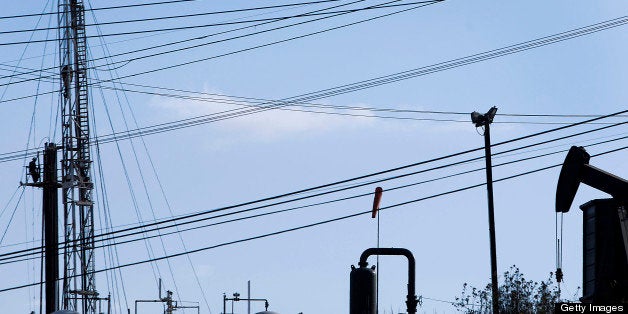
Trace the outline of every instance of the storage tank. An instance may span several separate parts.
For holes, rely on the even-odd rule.
[[[256,313],[257,314],[279,314],[278,312],[270,311],[265,311]]]
[[[363,266],[356,268],[352,264],[350,275],[350,314],[377,314],[377,308],[376,304],[377,300],[376,274],[374,268]]]
[[[624,247],[622,241],[622,232],[617,209],[620,205],[618,201],[611,199],[596,199],[579,206],[583,213],[583,296],[580,301],[586,303],[608,304],[619,302],[628,298],[628,271],[626,267],[627,261]]]

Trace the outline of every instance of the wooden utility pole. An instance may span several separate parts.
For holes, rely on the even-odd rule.
[[[492,302],[493,314],[499,314],[499,298],[497,274],[496,242],[495,235],[495,225],[494,212],[493,191],[492,168],[491,156],[490,127],[497,110],[497,107],[493,107],[485,114],[480,114],[476,112],[471,113],[472,122],[474,123],[476,127],[484,127],[485,153],[486,173],[488,208],[489,229],[490,249],[491,271]]]
[[[58,238],[59,234],[58,225],[59,221],[58,216],[58,192],[59,184],[57,178],[57,148],[55,144],[50,143],[45,146],[44,156],[43,179],[42,185],[43,189],[43,198],[42,202],[44,237],[45,241],[44,249],[45,253],[45,285],[46,313],[53,313],[59,309],[58,299],[59,297],[58,283],[59,275]]]

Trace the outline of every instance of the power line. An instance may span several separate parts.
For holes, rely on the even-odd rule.
[[[416,3],[424,3],[404,9],[362,20],[326,29],[273,42],[255,46],[230,52],[206,58],[186,62],[137,73],[124,76],[117,78],[119,79],[137,76],[183,66],[235,54],[253,50],[294,40],[324,33],[335,30],[367,22],[405,12],[444,1],[445,0],[433,0],[435,1],[421,2]],[[172,50],[134,58],[127,60],[110,63],[101,66],[108,66],[121,63],[125,63],[151,57],[198,47],[227,41],[246,37],[295,26],[335,17],[351,13],[361,9],[356,9],[349,12],[335,14],[302,22],[295,23],[274,28],[215,41],[207,43]],[[366,8],[376,8],[388,3],[398,2],[403,0],[394,0],[382,4],[370,6]],[[23,81],[14,82],[11,84],[24,83],[33,79],[21,80]],[[351,3],[359,2],[365,0],[358,0]],[[1,87],[5,84],[0,84]]]
[[[196,101],[210,102],[236,105],[249,107],[253,104],[262,104],[283,103],[283,100],[264,98],[232,95],[228,94],[212,93],[157,86],[132,83],[119,83],[125,85],[160,90],[182,93],[210,96],[212,97],[191,96],[180,94],[161,92],[155,92],[110,86],[102,85],[100,80],[95,79],[91,86],[116,91],[121,91],[162,97],[182,99]],[[290,103],[289,107],[297,107],[346,110],[399,113],[422,114],[449,115],[458,115],[469,116],[468,112],[434,110],[401,109],[394,108],[359,106],[336,105],[308,102],[300,102],[298,103]],[[532,117],[561,118],[591,118],[603,116],[600,114],[543,114],[521,113],[500,113],[500,117]],[[571,122],[544,122],[510,121],[496,121],[493,123],[520,123],[524,124],[528,123],[537,124],[568,124]],[[436,121],[469,122],[466,120],[433,120]],[[18,67],[22,69],[32,70],[36,73],[41,71],[28,68]],[[620,118],[626,118],[628,115],[619,115],[613,117]],[[188,119],[198,118],[203,116],[197,116]],[[181,120],[169,122],[173,123],[181,121]],[[376,116],[365,116],[368,117],[378,117]],[[0,153],[1,156],[7,153]]]
[[[416,77],[430,74],[495,58],[524,51],[567,40],[624,25],[628,22],[628,17],[624,16],[559,33],[484,52],[439,63],[374,78],[366,80],[308,93],[292,97],[282,100],[283,101],[309,96],[307,100],[324,98],[391,83]],[[271,43],[228,53],[194,61],[192,62],[198,62],[233,54],[250,50],[273,44]],[[167,68],[159,69],[128,75],[121,78],[125,78],[162,70]],[[28,79],[20,81],[2,84],[0,86],[20,83],[33,80],[35,79]],[[13,101],[34,96],[30,95],[7,100],[0,101],[1,102]],[[108,81],[103,81],[99,83],[110,82]],[[310,97],[317,94],[320,96]],[[286,40],[296,39],[295,37]]]
[[[354,114],[338,112],[333,112],[288,108],[286,107],[293,107],[312,108],[375,112],[398,113],[452,115],[461,115],[468,116],[470,113],[445,111],[419,110],[388,108],[360,106],[355,106],[335,105],[315,103],[288,103],[287,106],[281,106],[275,109],[288,111],[358,117],[391,119],[420,121],[453,122],[468,123],[468,120],[445,119],[435,118],[419,118],[413,117]],[[187,96],[179,94],[160,93],[105,86],[98,86],[101,88],[120,91],[144,94],[163,97],[205,102],[238,105],[236,106],[258,108],[262,105],[273,103],[281,105],[282,101],[278,100],[233,96],[221,94],[198,93],[201,94],[211,95],[222,97],[235,98],[233,99]],[[578,117],[598,117],[602,115],[576,115],[554,114],[506,114],[500,114],[500,116],[569,118]],[[569,124],[572,122],[550,122],[520,121],[496,121],[493,123],[514,124]],[[202,115],[190,118],[169,122],[167,123],[176,123],[185,120],[192,120],[210,115]],[[239,98],[242,99],[250,99],[245,101],[241,100],[234,100]],[[620,119],[628,116],[616,116]],[[136,85],[134,84],[125,84],[128,85]]]
[[[372,210],[367,210],[348,215],[316,222],[291,228],[281,230],[273,232],[222,243],[215,245],[202,247],[182,253],[177,253],[146,260],[138,261],[112,267],[96,270],[93,272],[94,274],[143,264],[181,256],[188,254],[196,253],[222,247],[283,234],[348,219],[363,215],[370,214]],[[403,206],[427,200],[460,192],[483,186],[486,183],[480,183],[436,194],[403,202],[387,206],[380,208],[380,211]],[[540,172],[561,166],[561,163],[523,172],[513,175],[494,180],[495,183],[500,182],[535,173]],[[0,289],[0,292],[10,291],[33,286],[41,284],[38,282],[23,285]],[[621,150],[628,149],[628,145],[619,148],[593,155],[591,156],[596,157],[616,152]]]
[[[378,108],[363,106],[337,106],[319,103],[298,103],[291,106],[305,106],[325,108],[347,109],[404,113],[438,114],[453,115],[460,115],[469,116],[469,112],[450,111],[428,110],[401,109],[383,108]],[[172,88],[134,83],[122,83],[126,85],[161,90],[193,94],[240,99],[247,102],[254,103],[270,103],[281,102],[281,100],[255,97],[240,96],[228,94],[212,93]],[[564,118],[593,118],[603,116],[600,114],[542,114],[502,113],[500,112],[499,116],[524,117],[541,117]],[[159,93],[101,86],[97,81],[93,86],[115,90],[119,90],[137,93],[143,93],[152,95],[168,97],[173,96],[177,96],[177,94]],[[210,100],[224,100],[224,98],[204,98]],[[628,115],[619,115],[613,117],[623,118],[628,116]],[[194,95],[187,99],[195,100]],[[188,97],[183,95],[181,97]]]
[[[119,77],[121,79],[143,75],[170,69],[189,65],[214,59],[257,49],[291,41],[316,35],[368,22],[413,10],[443,1],[444,0],[415,6],[406,9],[400,10],[353,22],[309,33],[251,47],[237,50],[209,57],[194,60],[144,71]],[[257,34],[277,30],[282,28],[289,27],[321,20],[343,15],[348,13],[340,13],[338,14],[324,17],[298,23],[294,23],[289,25],[238,36],[226,39],[214,41],[209,43],[201,44],[202,45],[206,45],[249,36],[253,34]],[[122,62],[133,61],[154,56],[178,51],[184,49],[182,48],[146,56],[138,57],[123,61],[119,61],[113,64],[115,64]],[[399,0],[394,0],[392,2],[401,1]],[[196,45],[191,47],[196,47],[200,45]]]
[[[456,165],[464,164],[465,163],[482,159],[482,157],[477,157],[452,163],[446,165],[438,166],[426,169],[398,175],[365,183],[358,184],[351,186],[304,196],[298,198],[265,205],[261,205],[254,209],[260,209],[315,197],[335,193],[369,185],[406,177],[435,170],[442,169]],[[597,131],[601,131],[610,127],[602,127],[596,129],[568,135],[553,139],[518,147],[493,154],[493,156],[496,156],[552,142]],[[174,222],[199,216],[244,206],[235,205],[202,212],[169,219],[144,225],[143,227],[159,225],[168,222]],[[140,227],[131,227],[120,230],[117,230],[111,234],[135,230]],[[615,126],[623,125],[628,123],[628,121],[616,124]],[[194,222],[202,221],[202,218],[198,220],[184,223],[187,224]],[[109,234],[99,234],[94,237],[101,237]],[[290,196],[303,193],[295,193],[287,196]],[[260,202],[255,202],[252,204],[259,203]],[[172,226],[167,226],[165,227],[169,228]]]
[[[106,7],[95,8],[87,9],[86,7],[85,11],[112,10],[111,9],[129,8],[149,6],[178,3],[182,2],[186,2],[197,1],[195,0],[170,0],[168,1],[157,2],[149,3],[137,4],[125,5]],[[43,12],[45,13],[27,14],[16,15],[6,16],[0,16],[0,19],[11,19],[20,18],[41,16],[50,15],[57,15],[59,12]]]
[[[182,232],[200,229],[228,223],[246,220],[300,209],[313,207],[372,195],[372,192],[361,194],[305,205],[259,214],[231,219],[199,226],[190,227],[186,229],[165,233],[122,241],[115,243],[119,245],[142,240],[150,238],[161,237],[166,235],[177,234]],[[394,187],[390,187],[385,190],[389,191],[398,190],[422,184],[428,183],[484,170],[484,167],[473,169],[431,179],[412,183]],[[534,156],[523,158],[494,165],[494,167],[498,167],[512,164],[539,158],[566,152],[566,149],[561,150]],[[247,212],[261,208],[255,207],[210,217],[203,218],[192,222],[200,222]],[[135,232],[130,234],[118,235],[95,241],[97,242],[106,242],[106,241],[139,234],[144,232]],[[584,146],[589,147],[605,144],[620,140],[625,140],[628,136],[618,138],[599,142]],[[376,180],[364,185],[370,185],[376,183],[380,183],[386,180]],[[11,257],[16,258],[31,255],[29,254]],[[109,246],[106,244],[95,247],[98,248]],[[170,228],[170,226],[157,228],[158,229]],[[269,207],[277,204],[272,204],[264,207]],[[148,230],[148,232],[152,232],[156,230]],[[7,258],[0,258],[1,261]],[[180,226],[180,223],[174,226]],[[30,254],[37,254],[37,252]],[[188,224],[187,222],[182,224]]]
[[[430,74],[454,68],[488,60],[552,44],[571,39],[595,33],[601,31],[628,24],[628,17],[622,17],[586,26],[560,33],[543,37],[488,51],[435,64],[401,72],[396,73],[358,82],[301,95],[299,97],[305,97],[316,94],[320,98],[328,97],[391,83],[416,77]]]
[[[308,93],[280,100],[281,106],[287,106],[291,104],[304,103],[313,100],[351,92],[424,75],[495,58],[539,47],[553,43],[574,38],[585,35],[623,25],[628,21],[627,17],[622,17],[582,27],[568,31],[508,46],[473,55],[401,72],[331,88]],[[0,102],[6,102],[33,97],[35,95],[29,95],[1,101]],[[19,159],[19,156],[8,157],[0,158],[0,162]],[[206,123],[206,121],[201,120],[189,125],[190,126]],[[220,120],[241,116],[242,115],[231,115]],[[37,94],[39,95],[55,93],[59,91],[54,91]],[[263,111],[275,108],[276,106],[269,106],[268,109],[259,110]],[[249,111],[241,114],[244,115],[255,113]],[[141,128],[136,131],[141,133]],[[116,139],[114,133],[112,139]],[[109,82],[107,81],[101,81],[100,83]],[[139,86],[143,85],[135,84]]]
[[[110,58],[117,56],[129,54],[173,45],[202,39],[233,32],[250,28],[255,28],[264,25],[276,22],[278,21],[268,21],[270,22],[265,22],[228,30],[206,35],[191,38],[168,43],[135,50],[108,56],[97,58],[90,60],[92,61]],[[357,0],[349,3],[333,6],[308,12],[306,13],[314,13],[349,5],[359,2],[366,1],[364,0]],[[45,70],[55,69],[53,68],[46,68]],[[36,72],[42,70],[33,70]],[[26,72],[29,73],[35,73],[33,72]]]
[[[114,64],[125,63],[125,65],[132,61],[134,61],[142,59],[185,50],[218,43],[242,38],[269,32],[291,27],[347,14],[352,12],[347,12],[306,21],[295,23],[274,28],[237,36],[207,43],[200,44],[158,53],[134,58],[129,60],[114,62],[98,66],[93,68],[106,66],[110,66]],[[186,42],[198,40],[249,28],[255,28],[267,24],[283,20],[278,18],[278,20],[270,21],[219,32],[215,33],[169,43],[125,52],[103,57],[92,59],[91,62],[98,60],[134,53],[157,48],[169,46]],[[308,12],[305,14],[312,14],[365,1],[366,0],[356,0],[351,2]],[[57,68],[51,67],[45,69],[22,73],[20,74],[29,74],[44,70],[51,70]],[[20,81],[10,83],[12,84],[16,84],[35,80],[33,79],[28,79]],[[2,76],[0,79],[12,77],[15,75],[11,75],[9,76]],[[403,1],[401,0],[394,0],[392,2]],[[381,6],[381,4],[372,6],[373,7]],[[433,0],[436,2],[445,0]],[[51,76],[47,76],[46,78],[51,78]],[[6,84],[0,84],[1,87]],[[99,35],[92,37],[100,37]]]
[[[305,17],[338,13],[351,11],[352,12],[367,10],[405,6],[428,2],[445,1],[443,0],[430,0],[402,4],[374,6],[361,9],[336,11],[332,12],[306,13],[295,15],[283,16],[259,19],[239,20],[227,22],[220,22],[208,24],[192,25],[176,27],[153,29],[149,29],[127,32],[114,33],[90,36],[91,37],[102,37],[117,36],[148,33],[155,32],[162,32],[213,27],[260,22],[273,21],[277,21],[300,17]],[[256,10],[308,5],[341,1],[343,0],[321,0],[323,1],[306,2],[290,4],[260,7],[248,9],[241,9],[198,13],[155,17],[103,22],[98,22],[90,24],[85,24],[86,27],[145,22],[195,17]],[[64,27],[48,27],[44,28],[27,29],[0,31],[0,34],[7,34],[42,31],[46,31],[62,29]]]
[[[574,29],[564,32],[539,38],[500,48],[439,63],[379,77],[304,94],[284,99],[281,101],[304,102],[329,97],[395,82],[442,71],[483,61],[548,45],[624,25],[628,22],[628,16],[618,18]],[[261,47],[270,44],[267,44],[211,57],[209,59],[220,57]],[[122,78],[139,75],[166,69],[166,68],[159,69],[128,75]],[[13,99],[9,101],[31,97],[33,96],[26,96]],[[10,83],[13,84],[24,82],[32,79]],[[195,62],[207,60],[207,58],[194,61]],[[109,81],[102,81],[99,83],[104,83]],[[2,86],[8,84],[0,84]]]
[[[328,12],[310,13],[270,18],[257,19],[240,21],[223,22],[207,24],[172,27],[153,29],[146,29],[113,33],[93,35],[85,36],[87,38],[122,36],[160,32],[165,32],[182,30],[203,28],[243,24],[259,22],[277,21],[281,21],[289,19],[323,15],[332,15],[279,28],[278,29],[294,26],[321,20],[346,14],[369,10],[380,9],[425,3],[430,4],[446,0],[433,0],[431,1],[421,1],[408,4],[391,5],[387,6],[381,5],[374,5],[361,8],[344,10]],[[57,41],[57,39],[41,39],[37,40],[6,42],[0,43],[0,46],[16,45]],[[47,28],[14,30],[0,32],[0,34],[7,34],[27,32],[56,30],[61,27],[51,27]],[[97,26],[111,24],[116,24],[116,22],[107,22],[103,23],[86,24],[86,26]],[[277,30],[273,29],[254,33],[251,35]],[[392,2],[403,1],[401,0],[394,0]],[[238,36],[234,39],[242,38]],[[247,37],[252,35],[241,36]],[[135,20],[138,22],[142,20]]]
[[[133,39],[129,39],[117,41],[112,42],[112,43],[116,43],[127,42],[132,40],[136,40],[141,38],[152,37],[156,35],[146,35],[148,36],[143,36],[137,37]],[[197,37],[191,39],[182,41],[183,42],[191,40],[200,39]],[[90,11],[94,11],[100,9],[110,9],[108,8],[97,8]],[[249,28],[250,27],[255,27],[255,25],[251,25],[253,26],[247,26],[239,29]],[[230,30],[223,33],[227,33],[233,31],[240,30],[238,29],[233,29],[235,30]],[[116,8],[125,7],[131,7],[135,5],[131,5],[129,6],[120,6]],[[157,47],[152,47],[150,48],[145,48],[146,50],[155,48]],[[342,1],[340,0],[329,0],[332,1]],[[27,59],[35,58],[37,57],[31,57]],[[194,0],[186,0],[189,1],[196,1]],[[45,54],[40,57],[46,56]],[[263,13],[261,14],[256,14],[258,15],[262,15]],[[268,12],[271,13],[275,13],[273,12]],[[262,23],[262,24],[266,24],[267,23]],[[261,25],[261,24],[258,24],[258,26]],[[53,13],[51,14],[55,14],[57,13]],[[4,65],[2,64],[0,63],[0,65]],[[176,43],[171,43],[174,44]],[[39,57],[41,56],[36,56]],[[103,58],[98,58],[101,59]]]
[[[263,105],[271,103],[282,104],[281,100],[273,99],[249,97],[201,92],[129,83],[123,85],[137,86],[154,89],[168,90],[187,93],[214,96],[214,97],[189,96],[180,94],[147,91],[101,85],[94,83],[93,86],[115,91],[121,91],[163,97],[215,103],[230,104],[245,107],[260,107],[255,104]],[[381,112],[404,114],[423,114],[446,115],[460,115],[469,116],[467,112],[404,109],[360,106],[335,105],[316,103],[311,102],[307,103],[289,103],[287,107],[317,108],[356,111]],[[338,112],[326,112],[311,110],[303,110],[279,107],[278,110],[334,115],[375,118],[422,121],[453,122],[468,123],[467,120],[424,118],[353,114]],[[599,114],[530,114],[508,113],[501,113],[500,116],[513,117],[542,117],[565,118],[599,117]],[[557,122],[553,121],[549,122],[527,121],[497,121],[493,123],[514,124],[568,124],[572,122]],[[168,122],[166,123],[174,123],[201,118],[210,115],[202,115],[189,118]],[[628,116],[620,115],[616,118],[624,118]],[[126,132],[132,132],[136,130],[128,130]],[[1,156],[8,153],[0,153]]]
[[[113,237],[108,239],[113,239],[155,231],[203,221],[251,211],[289,203],[357,188],[373,184],[402,178],[435,170],[442,169],[482,159],[484,157],[476,157],[456,162],[403,174],[381,179],[377,179],[369,182],[357,184],[351,186],[323,192],[315,194],[264,205],[229,213],[211,217],[200,218],[192,221],[188,221],[162,227],[158,227],[147,230],[146,227],[159,225],[168,222],[174,222],[186,219],[244,206],[244,205],[234,205],[187,215],[128,228],[120,229],[113,231],[96,235],[96,238],[119,234],[119,233],[141,229],[141,231]],[[493,154],[493,156],[503,155],[508,153],[561,140],[594,132],[604,130],[610,128],[608,126],[598,128],[535,143],[510,149]],[[554,151],[554,153],[544,154],[533,157],[524,158],[517,161],[507,162],[499,165],[505,165],[559,153]],[[608,143],[626,138],[626,136],[620,138],[608,140],[585,146],[593,146]],[[17,253],[26,252],[23,250],[12,253],[0,254],[0,257]],[[263,200],[246,203],[245,205],[249,205],[264,201]],[[461,173],[464,174],[484,169],[482,168]],[[628,121],[618,123],[614,126],[625,125]],[[415,183],[399,187],[403,188],[416,185]],[[331,202],[327,201],[319,204],[326,204]],[[291,193],[290,196],[302,193]],[[450,177],[456,175],[444,176],[444,178]],[[349,199],[353,197],[349,197],[341,200]],[[427,180],[430,182],[435,180]]]

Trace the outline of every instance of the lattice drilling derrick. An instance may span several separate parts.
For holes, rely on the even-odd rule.
[[[64,216],[64,234],[67,245],[64,250],[63,308],[89,314],[96,313],[97,294],[95,286],[94,269],[94,224],[92,194],[93,186],[90,176],[91,161],[90,148],[88,101],[87,49],[85,32],[84,5],[82,0],[59,0],[59,37],[61,85],[62,119],[62,181]]]

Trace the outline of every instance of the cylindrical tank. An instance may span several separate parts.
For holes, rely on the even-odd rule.
[[[620,203],[614,199],[595,199],[580,206],[583,212],[583,296],[580,300],[584,303],[603,304],[619,303],[628,298],[628,271],[626,267],[627,261],[622,240],[622,232],[618,212]]]
[[[256,313],[257,314],[279,314],[279,313],[272,311],[265,311]]]
[[[353,265],[350,275],[350,314],[377,314],[377,309],[376,302],[377,298],[376,275],[374,269],[366,267],[355,268]]]

